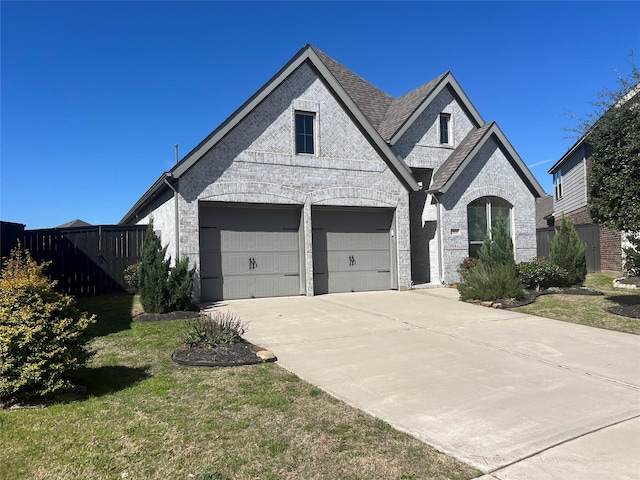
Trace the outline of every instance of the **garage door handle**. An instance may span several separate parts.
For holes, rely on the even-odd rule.
[[[249,269],[256,269],[257,267],[257,263],[253,257],[250,257],[249,260]]]
[[[349,266],[354,266],[356,265],[356,261],[354,257],[353,256],[349,256]]]

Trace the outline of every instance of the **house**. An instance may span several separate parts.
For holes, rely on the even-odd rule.
[[[584,135],[547,171],[553,176],[553,212],[554,224],[559,225],[562,216],[570,216],[580,237],[586,245],[587,269],[591,272],[605,270],[619,272],[623,270],[622,237],[621,232],[600,226],[594,223],[590,215],[588,205],[588,180],[591,162],[592,149]]]
[[[122,219],[120,224],[145,224],[152,218],[170,255],[188,256],[197,269],[193,295],[202,302],[224,299],[411,288],[416,284],[449,284],[458,281],[457,267],[465,257],[475,254],[500,213],[508,220],[518,262],[536,256],[535,200],[545,193],[495,122],[485,122],[450,71],[398,98],[393,98],[309,44],[296,53],[282,69],[174,167],[159,178]]]

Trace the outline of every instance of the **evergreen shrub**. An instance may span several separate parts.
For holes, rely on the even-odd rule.
[[[142,259],[139,270],[139,287],[141,303],[146,313],[166,313],[172,311],[191,309],[193,305],[191,296],[193,285],[193,276],[196,268],[188,269],[189,261],[187,257],[177,262],[175,268],[170,268],[171,258],[165,259],[167,247],[162,247],[160,239],[155,233],[153,226],[153,219],[148,225],[143,247]]]
[[[514,298],[519,299],[524,297],[524,288],[518,277],[515,264],[488,264],[480,262],[476,267],[472,269],[464,280],[457,287],[463,301],[470,300],[492,301],[500,299],[507,299]]]
[[[586,265],[586,258],[585,254],[586,250],[585,244],[582,242],[574,228],[573,222],[570,217],[563,216],[561,222],[560,226],[556,231],[555,235],[550,244],[550,262],[563,268],[567,271],[567,285],[582,285],[586,277],[587,270]]]
[[[640,236],[636,237],[631,235],[627,237],[631,245],[630,247],[626,247],[623,249],[625,254],[624,269],[626,274],[631,277],[640,276]]]
[[[563,268],[547,261],[543,258],[535,258],[529,261],[522,262],[517,265],[517,272],[519,277],[526,289],[545,289],[551,287],[560,287],[568,284],[568,272]]]
[[[29,253],[18,246],[3,263],[3,268],[0,274],[0,398],[3,402],[49,396],[72,386],[67,375],[85,365],[92,354],[88,347],[89,338],[86,334],[87,328],[95,321],[95,317],[79,312],[73,299],[54,290],[55,283],[48,280],[43,272],[48,263],[38,264]]]

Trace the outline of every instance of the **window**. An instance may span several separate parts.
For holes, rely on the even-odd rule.
[[[561,169],[558,169],[553,175],[553,180],[555,199],[558,200],[562,198],[562,173]]]
[[[297,112],[295,114],[295,154],[315,154],[314,135],[314,122],[315,116],[313,113]]]
[[[492,235],[491,229],[496,227],[497,221],[500,216],[504,219],[508,230],[510,231],[511,223],[511,210],[512,206],[505,200],[497,197],[483,197],[470,203],[467,208],[468,214],[468,228],[469,256],[477,258],[481,247],[487,235],[490,239]]]
[[[440,144],[449,145],[451,144],[450,131],[451,116],[448,114],[441,113],[439,117],[439,126],[440,140]]]

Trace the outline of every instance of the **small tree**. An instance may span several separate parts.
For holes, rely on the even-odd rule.
[[[496,225],[492,230],[492,239],[486,236],[482,246],[479,252],[479,257],[481,262],[487,265],[515,265],[515,260],[513,250],[513,243],[504,218],[500,213],[496,220]]]
[[[163,313],[168,311],[168,297],[167,280],[170,268],[170,260],[165,260],[167,247],[162,247],[160,239],[155,233],[153,226],[153,220],[151,220],[148,225],[143,246],[143,251],[139,274],[140,301],[146,313]]]
[[[27,399],[48,396],[69,387],[68,374],[85,365],[91,354],[87,346],[89,339],[84,332],[95,321],[95,317],[78,311],[72,298],[54,291],[54,284],[42,273],[47,264],[39,264],[18,246],[4,262],[4,268],[0,274],[0,400]]]
[[[586,250],[585,244],[581,241],[574,227],[573,222],[570,217],[563,216],[561,222],[560,226],[550,244],[550,259],[552,263],[563,268],[568,272],[567,281],[570,285],[582,285],[586,277],[586,258],[585,254]]]
[[[189,259],[186,257],[179,261],[174,268],[170,268],[170,259],[165,259],[167,247],[162,247],[160,239],[153,230],[153,221],[149,222],[143,247],[142,259],[139,270],[139,287],[141,303],[146,313],[164,313],[177,310],[188,310],[192,305],[191,293],[193,286],[192,280],[195,268],[188,270]]]

